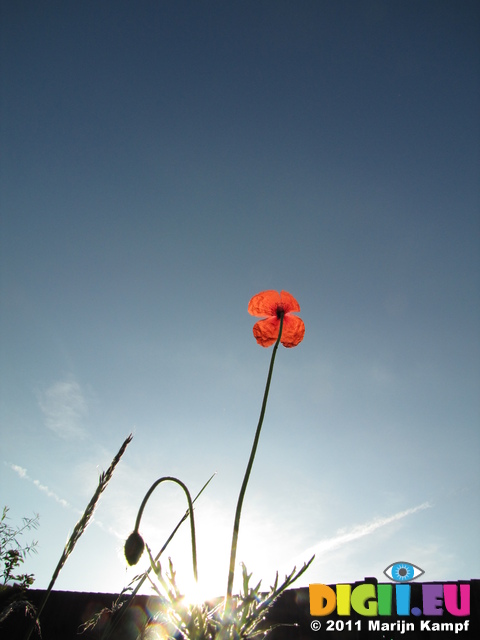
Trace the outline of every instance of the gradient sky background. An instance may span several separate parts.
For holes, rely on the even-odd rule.
[[[244,506],[237,559],[266,584],[317,553],[314,564],[297,585],[361,580],[368,575],[385,581],[384,568],[403,559],[422,567],[425,581],[479,578],[480,328],[479,46],[480,8],[478,1],[190,1],[2,2],[1,31],[1,503],[9,505],[12,524],[38,511],[40,520],[38,552],[25,565],[40,589],[46,587],[68,536],[121,443],[131,431],[135,435],[87,530],[57,581],[57,589],[119,592],[138,571],[126,571],[121,549],[146,490],[161,475],[178,475],[195,494],[214,471],[217,475],[197,504],[199,576],[212,596],[224,594],[235,506],[258,418],[271,352],[256,345],[246,304],[263,289],[287,289],[298,299],[307,334],[297,349],[279,348],[262,436]],[[149,501],[140,531],[157,551],[187,507],[180,488],[162,485]],[[181,584],[191,579],[188,525],[169,547]]]

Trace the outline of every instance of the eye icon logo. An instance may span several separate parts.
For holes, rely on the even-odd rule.
[[[395,562],[390,565],[384,570],[384,574],[391,580],[397,582],[409,582],[416,579],[425,573],[421,568],[408,562]]]

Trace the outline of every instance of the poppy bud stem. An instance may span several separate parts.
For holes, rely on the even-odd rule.
[[[280,325],[278,337],[274,345],[270,363],[262,405],[259,419],[250,456],[243,481],[238,500],[236,509],[232,541],[229,571],[226,600],[225,601],[225,611],[227,612],[229,608],[233,590],[233,586],[238,536],[242,506],[246,490],[254,460],[264,418],[272,375],[276,353],[281,339],[284,317],[283,309],[279,317],[280,321]]]
[[[138,533],[139,528],[144,509],[148,500],[155,489],[159,484],[165,481],[171,481],[181,486],[186,495],[188,503],[188,514],[190,517],[191,535],[192,545],[192,556],[193,570],[195,582],[198,582],[197,562],[195,529],[193,509],[193,503],[189,491],[185,484],[175,477],[163,477],[154,482],[146,494],[141,504],[136,520],[134,532]]]

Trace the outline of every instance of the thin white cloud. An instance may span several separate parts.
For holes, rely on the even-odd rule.
[[[84,437],[85,431],[82,422],[88,411],[87,403],[81,388],[79,384],[70,377],[66,380],[57,382],[52,385],[44,392],[40,394],[38,399],[40,407],[44,415],[45,423],[47,427],[61,437],[67,439]]]
[[[41,491],[61,505],[67,508],[71,508],[71,505],[64,499],[60,497],[47,486],[43,484],[41,484],[39,480],[33,479],[28,475],[27,469],[15,464],[9,464],[8,466],[21,478],[29,481]]]
[[[13,471],[14,471],[18,474],[20,478],[24,478],[29,476],[27,476],[27,471],[26,469],[19,466],[19,465],[12,464],[10,465]]]
[[[31,478],[28,474],[27,469],[18,465],[4,462],[9,467],[21,478],[30,482],[40,491],[59,504],[63,507],[71,510],[78,514],[82,515],[82,511],[72,506],[68,501],[61,497],[53,491],[46,485],[42,484],[39,480]],[[119,539],[123,540],[124,534],[117,531],[111,526],[106,526],[100,521],[96,519],[94,514],[91,522],[107,533]]]
[[[307,558],[315,554],[317,558],[327,552],[342,546],[354,540],[371,534],[378,529],[391,523],[402,519],[417,512],[431,507],[432,506],[428,501],[424,503],[397,513],[391,516],[375,519],[370,522],[355,526],[351,530],[339,532],[336,536],[321,541],[309,548],[302,554],[302,558]]]
[[[54,492],[49,489],[48,486],[42,484],[37,480],[33,480],[33,484],[41,491],[45,493],[48,497],[52,498],[61,505],[65,507],[70,507],[69,503],[65,499],[61,498]]]

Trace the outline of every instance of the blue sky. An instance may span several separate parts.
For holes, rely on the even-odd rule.
[[[25,566],[45,588],[71,529],[126,435],[135,434],[90,526],[56,582],[59,589],[118,592],[137,572],[126,568],[121,549],[145,492],[160,475],[177,475],[195,494],[214,471],[218,473],[196,506],[200,579],[211,594],[224,593],[235,505],[258,418],[271,351],[256,345],[246,304],[253,295],[265,289],[287,290],[298,299],[307,334],[299,347],[279,350],[264,427],[243,511],[238,557],[265,584],[317,553],[314,563],[299,585],[383,578],[383,569],[401,559],[423,568],[425,580],[478,579],[480,411],[479,74],[480,7],[476,1],[411,1],[88,2],[4,2],[1,29],[1,465],[2,503],[9,505],[12,521],[39,512],[38,553]],[[187,507],[179,488],[161,485],[146,508],[141,531],[153,549],[159,548]],[[187,526],[169,548],[181,582],[190,580]]]

